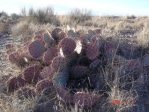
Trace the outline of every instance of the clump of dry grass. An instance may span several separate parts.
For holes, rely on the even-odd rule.
[[[149,46],[149,30],[148,32],[149,25],[149,21],[147,18],[144,22],[144,26],[142,30],[143,31],[138,32],[137,39],[137,40],[139,44],[144,46],[147,47]]]
[[[136,106],[135,103],[138,97],[136,92],[135,94],[135,91],[131,90],[129,91],[121,90],[115,86],[112,88],[111,87],[111,92],[109,94],[109,100],[108,98],[109,102],[110,103],[111,103],[112,108],[117,112],[121,112],[123,110],[128,109],[134,106]]]
[[[28,22],[30,21],[27,19],[26,20],[22,20],[16,24],[11,28],[12,34],[15,36],[19,36],[24,34],[29,35],[30,35],[34,32],[33,31],[30,27],[30,24],[33,24]]]
[[[20,21],[12,26],[11,28],[11,32],[14,38],[15,37],[20,37],[22,40],[22,42],[25,41],[31,40],[32,38],[32,34],[33,36],[34,32],[42,30],[46,30],[51,31],[52,28],[53,30],[54,26],[50,24],[37,24],[33,22],[31,22],[33,21],[29,19],[31,18],[22,18],[24,19],[20,19]]]
[[[18,99],[12,95],[11,96],[5,95],[0,94],[0,98],[1,96],[0,101],[0,112],[33,112],[33,107],[34,109],[36,99],[34,98],[28,99],[24,99],[23,101]]]

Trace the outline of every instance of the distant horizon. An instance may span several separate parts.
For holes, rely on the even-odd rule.
[[[53,8],[55,13],[59,15],[67,15],[71,10],[76,8],[80,9],[84,9],[91,10],[93,16],[132,16],[130,15],[139,16],[149,16],[149,1],[147,0],[107,0],[101,1],[103,0],[60,0],[44,0],[40,1],[32,0],[1,0],[0,3],[0,12],[3,11],[9,14],[16,13],[16,14],[20,14],[21,13],[21,9],[25,7],[27,9],[31,8],[31,7],[35,9],[42,8],[44,8],[50,6]]]

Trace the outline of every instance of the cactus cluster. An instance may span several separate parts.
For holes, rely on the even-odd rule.
[[[26,98],[30,98],[30,96],[36,96],[36,94],[41,94],[45,89],[54,87],[59,97],[63,102],[72,104],[72,105],[76,104],[80,107],[89,108],[93,106],[96,103],[100,101],[101,95],[102,93],[111,91],[106,88],[111,88],[107,85],[108,75],[106,80],[104,76],[106,69],[111,67],[109,65],[113,65],[112,67],[119,67],[119,81],[121,82],[125,81],[126,82],[137,80],[141,70],[141,61],[143,61],[143,67],[147,68],[149,66],[148,61],[146,61],[149,57],[149,55],[144,55],[143,60],[139,59],[127,59],[121,55],[123,54],[118,52],[123,48],[121,46],[120,49],[109,40],[101,37],[101,29],[89,30],[86,34],[83,30],[77,31],[73,31],[71,30],[67,32],[62,31],[60,28],[55,28],[51,33],[47,31],[39,31],[35,33],[33,39],[28,46],[28,51],[26,55],[30,55],[31,60],[28,60],[28,66],[23,69],[22,75],[11,77],[7,82],[8,92],[13,92],[17,90],[18,97],[23,96]],[[18,62],[21,56],[21,53],[14,52],[9,55],[9,60],[13,63]],[[81,43],[81,52],[76,52],[76,48],[80,47],[77,43],[78,39]],[[30,84],[33,88],[26,87]],[[127,76],[131,71],[131,75]],[[111,74],[115,72],[114,70]],[[121,87],[120,87],[122,89],[126,89]],[[97,92],[96,94],[93,92]]]

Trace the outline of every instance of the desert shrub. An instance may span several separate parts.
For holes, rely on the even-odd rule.
[[[129,15],[131,16],[126,16],[127,19],[136,19],[136,16],[134,15]]]
[[[21,14],[22,16],[26,16],[27,14],[26,8],[25,7],[21,9]]]
[[[29,17],[30,16],[34,16],[35,12],[33,8],[31,7],[28,12]]]
[[[13,13],[12,15],[11,13],[11,18],[12,20],[16,20],[19,19],[20,15],[19,15],[15,13]]]
[[[31,20],[32,18],[33,22],[41,24],[45,24],[49,23],[53,25],[59,26],[60,24],[60,22],[56,15],[55,16],[54,9],[50,7],[46,7],[48,8],[40,8],[36,10],[32,8],[30,8],[27,12],[26,9],[22,9],[22,12],[24,16],[27,15]]]
[[[82,9],[83,10],[78,9],[74,9],[70,11],[72,12],[69,13],[70,18],[69,18],[71,22],[75,22],[76,24],[85,23],[83,22],[88,21],[92,19],[92,15],[90,10]]]
[[[6,12],[2,11],[1,13],[0,11],[0,17],[4,16],[7,17],[8,17],[8,14]]]
[[[54,12],[52,8],[47,8],[45,9],[38,9],[34,14],[35,18],[37,18],[37,20],[41,23],[48,23],[48,22],[52,23],[55,21],[53,21],[55,18]]]
[[[0,11],[0,20],[1,22],[5,22],[8,18],[8,14],[6,12],[2,11],[1,13]]]

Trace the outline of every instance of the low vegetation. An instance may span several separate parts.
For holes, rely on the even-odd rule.
[[[4,34],[10,30],[12,42],[7,42],[2,47],[2,53],[0,53],[0,59],[2,63],[0,67],[0,111],[3,112],[50,112],[54,112],[56,111],[63,112],[134,112],[140,109],[140,112],[147,112],[148,108],[148,97],[147,97],[149,85],[148,80],[149,78],[148,73],[149,61],[148,63],[149,55],[149,34],[148,30],[149,26],[149,18],[145,17],[127,16],[128,17],[110,16],[105,16],[101,17],[97,16],[93,16],[91,10],[79,9],[74,9],[67,13],[67,15],[56,15],[54,9],[50,7],[35,9],[32,8],[28,9],[24,8],[21,10],[21,14],[16,14],[8,15],[4,12],[0,12],[0,33],[3,32]],[[140,103],[137,101],[143,101]]]

